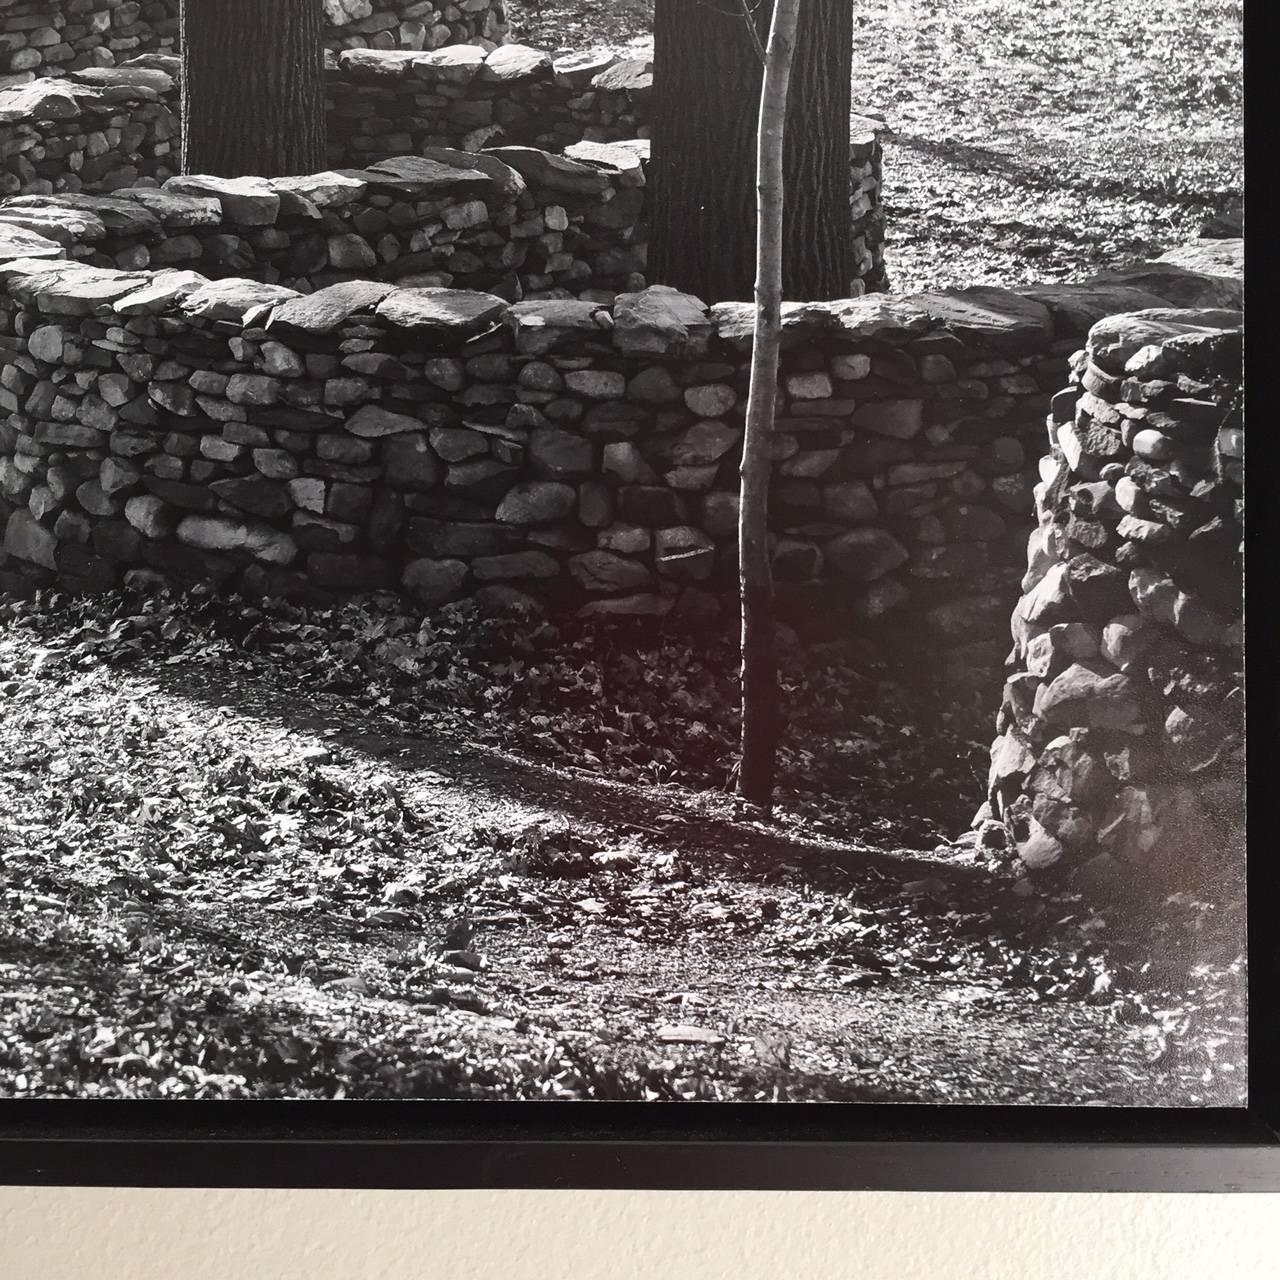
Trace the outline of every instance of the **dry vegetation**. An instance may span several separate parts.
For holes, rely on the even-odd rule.
[[[973,858],[932,843],[976,791],[964,741],[927,696],[846,646],[794,659],[783,823],[743,821],[720,789],[733,754],[729,636],[695,647],[675,636],[486,622],[461,605],[424,619],[372,601],[331,613],[223,601],[194,595],[13,602],[0,615],[0,871],[0,1094],[102,1096],[434,1096],[1228,1103],[1242,1096],[1243,1013],[1237,915],[1185,898],[1124,932],[1075,901],[1019,897]],[[868,678],[887,684],[874,716],[859,712]],[[844,840],[824,835],[811,815],[837,811]],[[808,762],[822,754],[830,771],[816,786]],[[1067,1056],[1077,1065],[1068,1079],[1050,1066]],[[1155,928],[1163,968],[1148,963]]]

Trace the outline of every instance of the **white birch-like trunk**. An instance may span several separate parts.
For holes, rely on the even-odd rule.
[[[755,296],[756,309],[749,395],[740,477],[739,560],[741,615],[741,730],[738,792],[744,800],[768,810],[772,806],[776,752],[782,726],[776,655],[772,573],[769,556],[767,522],[771,438],[775,414],[781,330],[783,251],[783,155],[787,102],[801,0],[776,0],[767,48],[759,117],[757,153],[757,250]]]

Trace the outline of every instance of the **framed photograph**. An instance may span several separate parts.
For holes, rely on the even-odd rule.
[[[1263,811],[1246,874],[1246,790],[1264,805],[1277,690],[1259,611],[1272,588],[1269,497],[1246,497],[1245,419],[1269,403],[1266,298],[1246,342],[1242,3],[1030,6],[986,0],[0,0],[0,1174],[9,1181],[200,1185],[1278,1189],[1276,1008]],[[1268,246],[1252,238],[1248,288],[1260,293]]]

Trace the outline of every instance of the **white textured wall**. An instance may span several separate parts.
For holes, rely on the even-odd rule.
[[[663,1277],[667,1280],[827,1280],[1059,1280],[1217,1280],[1276,1276],[1280,1235],[1280,1195],[1252,1196],[776,1194],[772,1193],[189,1191],[0,1188],[0,1256],[4,1275],[25,1280],[130,1280],[163,1276],[181,1280],[330,1280],[435,1280],[583,1280]]]

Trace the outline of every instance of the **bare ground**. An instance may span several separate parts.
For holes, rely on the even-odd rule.
[[[877,1100],[1180,1105],[1239,1098],[1244,1024],[1239,964],[1181,932],[1169,941],[1167,973],[1144,973],[1127,938],[1076,902],[1017,898],[1007,881],[965,860],[776,827],[738,815],[726,796],[621,781],[495,746],[473,720],[446,707],[410,727],[385,709],[310,689],[295,665],[183,640],[98,661],[85,652],[82,628],[46,608],[37,627],[10,625],[0,637],[0,692],[7,708],[0,736],[0,873],[6,907],[0,940],[0,1092],[34,1096],[444,1096]]]

